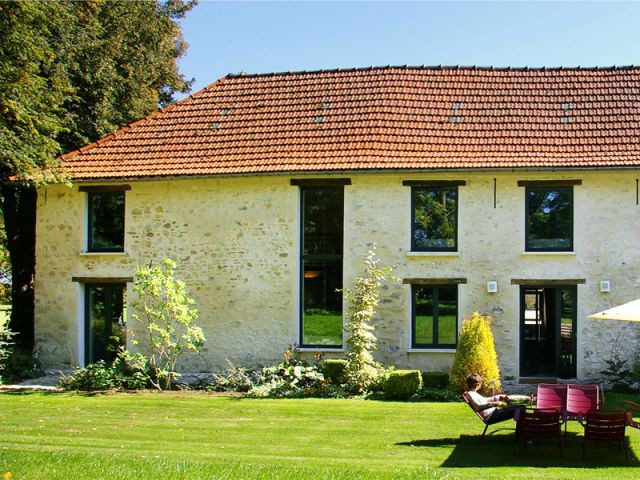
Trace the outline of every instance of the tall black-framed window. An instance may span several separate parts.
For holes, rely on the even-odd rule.
[[[100,360],[110,362],[114,360],[119,350],[126,347],[126,303],[125,298],[126,284],[115,283],[99,284],[85,283],[85,364],[94,363]]]
[[[457,251],[458,209],[458,189],[456,185],[448,186],[436,184],[432,185],[419,185],[411,187],[411,208],[412,216],[411,251]]]
[[[300,347],[339,348],[343,347],[342,283],[343,261],[344,199],[344,183],[340,184],[305,183],[300,182],[301,213],[301,276]]]
[[[411,317],[412,325],[411,330],[412,334],[411,343],[412,348],[455,348],[458,340],[458,284],[448,284],[446,285],[412,285],[412,313]]]
[[[569,186],[528,186],[526,190],[525,208],[526,212],[526,228],[525,251],[573,251],[573,188]]]

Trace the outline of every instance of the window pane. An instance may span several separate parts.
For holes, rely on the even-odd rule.
[[[528,201],[527,224],[527,249],[548,250],[570,250],[572,246],[572,188],[564,188],[551,189],[545,188],[529,188],[527,191]]]
[[[414,286],[414,314],[415,318],[414,329],[414,341],[415,345],[429,345],[433,344],[433,307],[434,291],[432,287]]]
[[[451,250],[456,248],[456,215],[457,189],[442,189],[414,188],[412,189],[413,197],[414,218],[413,229],[413,250],[441,250],[446,249]]]
[[[338,290],[342,288],[342,261],[304,260],[304,285],[303,300],[304,304],[303,319],[303,336],[302,341],[304,345],[319,345],[342,346],[342,293]]]
[[[444,286],[438,288],[438,345],[456,345],[457,321],[457,286]]]
[[[326,255],[330,254],[341,255],[343,251],[343,187],[307,187],[302,190],[303,200],[303,219],[304,224],[303,255]]]
[[[91,230],[89,248],[94,251],[105,251],[114,250],[119,251],[123,250],[124,244],[124,192],[97,192],[89,194],[89,210]]]
[[[125,321],[123,313],[124,295],[124,285],[86,285],[88,293],[87,298],[89,303],[87,311],[87,352],[86,363],[93,363],[99,360],[112,361],[119,349],[126,347],[126,334]]]

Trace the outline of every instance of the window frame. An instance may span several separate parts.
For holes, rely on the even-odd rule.
[[[459,244],[458,238],[459,236],[459,222],[460,186],[466,186],[466,181],[462,180],[440,180],[432,181],[410,180],[404,180],[402,185],[411,187],[411,198],[410,207],[411,211],[410,226],[410,252],[458,252]],[[456,192],[455,197],[455,226],[454,247],[424,247],[418,248],[415,239],[415,227],[416,197],[416,189],[426,189],[436,191],[452,190]]]
[[[341,284],[343,287],[344,269],[344,186],[351,184],[350,179],[291,179],[291,185],[299,187],[299,207],[300,211],[299,218],[300,222],[299,229],[299,257],[300,261],[299,274],[299,289],[298,296],[299,300],[298,323],[298,344],[299,348],[326,350],[342,350],[344,347],[344,335],[341,330],[341,343],[333,345],[304,343],[305,277],[304,279],[305,265],[305,260],[312,260],[333,262],[340,263],[341,277]],[[342,216],[343,242],[341,254],[305,254],[305,190],[309,188],[327,188],[340,189],[342,192]],[[344,326],[344,309],[341,309],[342,323]]]
[[[122,185],[81,185],[77,191],[86,193],[85,198],[86,205],[85,214],[86,223],[85,244],[85,251],[89,253],[121,253],[125,252],[126,234],[126,203],[127,205],[126,191],[131,190],[131,186],[127,184]],[[92,199],[96,194],[107,194],[110,193],[116,194],[120,192],[123,196],[123,202],[122,215],[123,227],[122,246],[115,248],[98,248],[93,245],[93,236]]]
[[[439,283],[435,284],[429,283],[410,283],[411,291],[411,339],[410,348],[416,350],[432,350],[439,349],[456,350],[459,339],[459,283]],[[433,333],[433,344],[418,344],[416,341],[416,288],[430,288],[433,292]],[[456,338],[454,344],[444,344],[439,342],[438,334],[439,318],[438,303],[439,293],[439,289],[445,287],[454,288],[456,295],[455,332]]]
[[[92,316],[91,307],[91,289],[98,288],[112,289],[117,287],[121,288],[123,297],[122,302],[123,316],[126,309],[126,299],[127,283],[119,281],[112,281],[112,279],[84,283],[84,360],[85,366],[101,359],[93,360],[91,345],[92,327],[91,320]],[[109,308],[105,311],[111,313],[112,306],[110,303]],[[124,318],[125,326],[128,319]],[[124,348],[126,348],[126,336]],[[110,322],[110,327],[113,325]]]
[[[574,251],[574,206],[575,204],[574,189],[572,185],[551,184],[531,184],[525,186],[525,252],[570,252]],[[530,231],[529,227],[530,209],[531,203],[529,194],[532,190],[561,191],[565,191],[569,193],[570,207],[570,220],[569,245],[566,247],[532,247],[530,244]]]

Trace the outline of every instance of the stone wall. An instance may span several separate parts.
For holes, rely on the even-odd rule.
[[[345,187],[344,282],[350,287],[371,244],[377,244],[379,257],[402,278],[466,278],[467,283],[459,286],[459,317],[477,310],[493,315],[495,335],[503,376],[519,377],[519,286],[511,284],[511,279],[586,279],[586,283],[578,286],[578,378],[597,376],[617,334],[623,333],[628,351],[638,348],[638,325],[612,322],[598,322],[585,318],[589,314],[640,297],[640,207],[636,203],[636,173],[585,171],[560,173],[543,172],[491,173],[471,172],[432,174],[351,174],[352,185]],[[200,322],[209,341],[202,355],[186,357],[180,369],[195,372],[223,368],[226,360],[249,365],[279,361],[283,349],[298,341],[299,237],[299,189],[290,185],[290,176],[265,176],[130,182],[131,190],[126,192],[126,237],[124,254],[84,254],[86,196],[77,187],[51,186],[40,190],[37,225],[36,340],[44,364],[49,367],[64,367],[78,362],[78,324],[82,317],[81,286],[70,277],[134,276],[136,264],[158,263],[166,255],[178,261],[178,275],[186,281],[200,309]],[[574,187],[574,253],[524,254],[524,188],[517,186],[517,180],[582,179],[582,185]],[[465,180],[467,185],[459,187],[458,254],[410,253],[410,187],[402,186],[402,180],[418,180]],[[386,286],[376,325],[379,339],[378,359],[385,363],[428,370],[449,370],[453,359],[453,351],[410,351],[410,286],[392,282]],[[611,294],[599,293],[600,280],[611,280]],[[486,283],[498,280],[499,293],[487,294]],[[497,195],[494,208],[494,177]]]

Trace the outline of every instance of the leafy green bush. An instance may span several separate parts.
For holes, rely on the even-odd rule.
[[[16,350],[11,353],[5,361],[4,372],[4,379],[6,383],[16,383],[24,380],[36,378],[43,376],[45,372],[41,367],[41,364],[39,360],[29,354]]]
[[[466,380],[467,376],[473,373],[477,373],[483,377],[484,381],[480,392],[486,394],[494,389],[499,392],[501,388],[500,375],[491,324],[491,317],[474,312],[470,318],[465,318],[461,329],[450,380],[451,388],[455,391],[463,391],[467,389]]]
[[[346,382],[346,375],[347,361],[343,359],[326,359],[324,363],[322,371],[324,376],[326,380],[335,385],[339,385]]]
[[[7,325],[8,322],[0,322],[0,384],[3,383],[2,379],[2,375],[5,369],[5,362],[9,355],[11,351],[11,347],[12,343],[11,341],[12,333],[9,329]]]
[[[77,368],[71,376],[63,376],[60,381],[59,386],[66,390],[89,391],[97,391],[114,389],[131,390],[148,388],[151,384],[150,379],[151,369],[147,358],[143,354],[124,351],[119,353],[113,363],[109,364],[102,360],[84,367]]]
[[[427,388],[442,389],[446,389],[449,384],[449,374],[445,372],[428,372],[424,371],[426,372],[422,372],[423,385]]]
[[[227,360],[228,366],[226,370],[220,373],[213,374],[211,385],[205,385],[206,390],[233,392],[248,392],[251,388],[255,386],[258,381],[260,374],[250,369],[244,367],[240,367]]]
[[[420,370],[395,370],[389,374],[385,388],[385,397],[388,399],[407,400],[417,393],[422,387],[422,376]]]
[[[249,390],[248,395],[255,397],[283,397],[292,398],[314,396],[318,396],[321,392],[324,386],[324,376],[316,365],[308,365],[300,360],[293,362],[284,362],[276,366],[262,368],[259,378],[255,385]]]
[[[433,388],[424,386],[418,393],[416,397],[420,400],[438,402],[449,402],[460,401],[461,399],[460,395],[452,391],[447,388]]]

